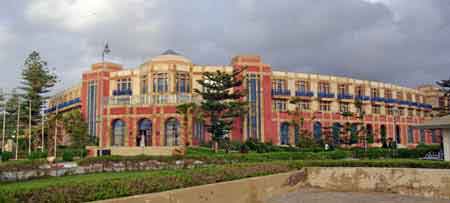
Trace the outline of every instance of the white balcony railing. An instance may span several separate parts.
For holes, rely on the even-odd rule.
[[[106,102],[104,103],[107,105],[153,105],[174,104],[178,104],[194,102],[199,102],[200,98],[196,97],[194,98],[190,95],[152,95],[154,96],[148,95],[138,95],[132,96],[123,95],[119,96],[110,96],[105,98]]]

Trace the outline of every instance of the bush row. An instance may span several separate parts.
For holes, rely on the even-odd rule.
[[[364,149],[360,148],[353,148],[352,150],[354,159],[355,158],[362,158],[375,159],[390,158],[415,159],[424,157],[428,152],[439,152],[441,149],[440,145],[418,145],[416,148],[412,149],[403,148],[401,149],[377,148],[371,148],[367,149],[367,153]]]
[[[182,170],[168,170],[145,172],[102,173],[79,176],[72,176],[35,180],[24,182],[12,183],[0,185],[0,202],[82,202],[114,198],[139,194],[157,192],[192,186],[234,180],[249,177],[259,176],[291,171],[311,166],[316,167],[391,167],[414,168],[450,168],[450,163],[444,162],[417,160],[399,160],[316,160],[294,161],[277,161],[262,163],[253,163],[213,166],[208,167]]]
[[[180,188],[213,183],[234,180],[249,177],[259,176],[284,172],[291,170],[287,164],[276,164],[264,163],[262,164],[249,164],[218,166],[205,168],[182,170],[150,172],[135,172],[113,173],[97,174],[37,180],[33,180],[31,184],[25,182],[1,185],[0,188],[0,202],[82,202],[114,198],[139,194],[157,192]]]

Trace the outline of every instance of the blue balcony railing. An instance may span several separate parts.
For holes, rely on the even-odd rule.
[[[355,97],[353,95],[349,94],[339,94],[338,97],[338,99],[352,99]]]
[[[132,95],[132,90],[130,89],[120,89],[122,90],[118,89],[120,90],[113,90],[113,96],[115,96],[128,95],[128,96]]]
[[[273,89],[272,92],[272,96],[291,96],[291,93],[289,89]]]
[[[56,105],[58,106],[54,106],[45,110],[44,109],[44,113],[50,113],[54,111],[56,111],[57,107],[59,109],[63,109],[67,107],[81,102],[80,98],[76,98],[72,100],[71,100],[58,104]]]
[[[385,100],[385,103],[397,103],[398,102],[397,99],[391,98],[385,98],[384,102]]]
[[[334,93],[320,92],[318,93],[318,97],[323,98],[334,98],[335,96],[335,94]]]
[[[311,91],[296,91],[295,94],[297,96],[312,97],[314,96],[314,93]]]
[[[384,98],[380,97],[372,97],[371,100],[373,102],[383,102],[386,100]]]
[[[369,96],[365,96],[359,95],[361,96],[356,96],[355,99],[357,100],[366,101],[370,100],[370,97]]]

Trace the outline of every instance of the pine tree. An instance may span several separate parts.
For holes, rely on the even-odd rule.
[[[23,85],[19,88],[24,92],[24,98],[27,102],[23,105],[25,110],[28,114],[29,103],[28,102],[31,101],[32,124],[36,124],[37,121],[40,116],[39,115],[45,100],[48,98],[44,95],[49,92],[51,87],[55,85],[57,81],[57,76],[49,70],[47,66],[47,62],[43,60],[38,52],[34,51],[25,59],[24,68],[22,72],[22,79],[21,84]]]
[[[196,89],[193,91],[201,96],[203,100],[200,106],[204,116],[207,131],[211,133],[213,141],[217,142],[221,142],[225,136],[230,134],[233,122],[240,117],[243,112],[246,112],[247,107],[247,103],[241,100],[245,95],[241,87],[243,83],[242,73],[244,69],[235,69],[232,73],[222,72],[224,71],[208,72],[204,72],[202,79],[196,81],[204,88],[200,89]]]
[[[447,80],[443,80],[436,82],[440,87],[443,92],[444,92],[444,96],[449,100],[450,96],[450,78]],[[447,106],[440,107],[440,109],[439,110],[441,115],[446,115],[450,114],[450,101],[447,105]]]

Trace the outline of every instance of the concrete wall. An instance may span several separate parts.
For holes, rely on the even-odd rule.
[[[442,169],[386,168],[357,168],[335,167],[331,168],[321,167],[311,167],[306,169],[308,178],[304,185],[311,187],[316,187],[334,191],[387,192],[409,195],[431,197],[450,198],[450,170]]]
[[[111,202],[118,203],[124,202],[131,203],[138,202],[179,203],[200,203],[204,202],[227,203],[237,202],[241,203],[261,203],[265,202],[269,199],[289,192],[293,192],[302,187],[313,187],[331,191],[377,192],[398,193],[396,194],[441,198],[450,199],[450,170],[431,169],[377,168],[353,168],[335,167],[329,168],[309,167],[304,170],[281,174],[251,178],[221,183],[200,186],[163,192],[140,195],[116,199],[100,201],[107,203]]]
[[[206,185],[174,190],[165,192],[140,195],[123,198],[100,201],[98,202],[111,203],[136,203],[140,202],[157,203],[208,203],[212,202],[217,203],[262,203],[269,198],[297,190],[297,184],[289,184],[288,180],[298,174],[298,172],[286,173],[245,179],[221,183]]]

